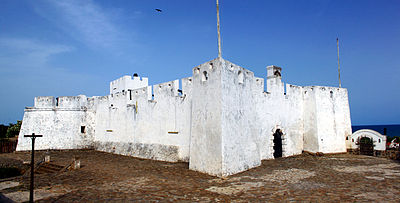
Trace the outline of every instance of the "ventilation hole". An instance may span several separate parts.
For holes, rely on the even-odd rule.
[[[281,77],[281,74],[277,69],[274,73],[275,76]]]
[[[244,80],[244,75],[242,71],[239,71],[238,74],[238,80],[239,84],[243,84]]]
[[[206,71],[204,71],[202,76],[202,80],[203,82],[208,80],[208,76]]]

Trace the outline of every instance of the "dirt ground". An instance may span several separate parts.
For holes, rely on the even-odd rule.
[[[266,201],[279,202],[283,201],[342,202],[367,201],[382,202],[400,202],[400,163],[392,160],[367,156],[344,154],[319,156],[305,155],[263,161],[261,166],[226,178],[219,178],[188,170],[188,163],[171,163],[141,159],[89,150],[75,150],[71,151],[50,151],[52,163],[66,166],[75,157],[80,157],[82,168],[57,174],[45,174],[35,175],[35,199],[39,202],[130,202],[144,201],[148,202],[161,201],[180,201],[193,202],[204,201],[243,202]],[[5,180],[0,180],[0,192],[3,199],[8,199],[18,202],[28,201],[29,195],[29,178],[21,176]],[[18,153],[0,154],[0,165],[19,165],[30,160],[30,152],[16,152]],[[38,160],[45,152],[36,152]]]

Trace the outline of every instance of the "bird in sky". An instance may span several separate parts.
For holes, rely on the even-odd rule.
[[[162,12],[162,10],[157,8],[158,9],[154,9],[158,12]]]

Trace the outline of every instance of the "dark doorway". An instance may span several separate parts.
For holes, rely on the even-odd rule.
[[[373,146],[374,148],[373,144],[373,140],[371,138],[367,137],[361,137],[359,141],[360,153],[360,154],[365,155],[373,156],[373,149],[374,151]]]
[[[277,158],[282,157],[282,131],[279,129],[278,128],[274,134],[273,133],[274,138],[273,141],[274,145],[273,150],[274,148],[274,158]]]

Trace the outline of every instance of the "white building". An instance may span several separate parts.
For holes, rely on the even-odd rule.
[[[383,135],[376,131],[369,129],[362,129],[353,133],[350,137],[351,141],[350,139],[348,143],[351,145],[347,148],[355,149],[359,148],[359,142],[362,138],[366,137],[372,141],[374,146],[373,148],[374,150],[385,151],[386,149],[387,136]]]
[[[36,149],[70,149],[93,148],[97,150],[142,158],[174,162],[179,161],[189,162],[190,169],[218,176],[227,176],[261,165],[261,160],[300,154],[304,151],[329,153],[346,152],[346,137],[352,134],[347,90],[345,88],[314,86],[303,87],[282,83],[281,68],[274,66],[268,66],[266,80],[267,92],[264,91],[264,78],[255,77],[254,73],[221,58],[218,58],[193,68],[193,76],[181,79],[182,88],[177,80],[149,86],[147,78],[125,76],[110,83],[110,95],[99,97],[87,97],[83,95],[72,97],[36,97],[34,107],[26,107],[20,134],[17,150],[30,150],[31,141],[22,135],[36,133],[44,136],[36,140]]]

